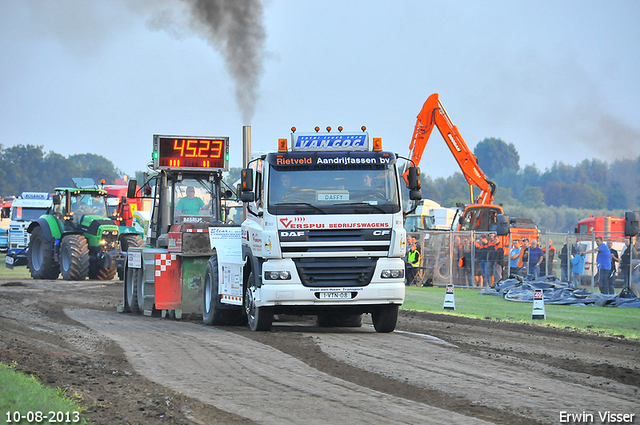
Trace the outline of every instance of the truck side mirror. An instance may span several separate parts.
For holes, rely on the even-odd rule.
[[[419,192],[420,188],[421,190],[419,177],[420,175],[420,171],[419,167],[409,167],[408,171],[408,177],[407,175],[408,182],[407,187],[411,190],[418,190]]]
[[[56,194],[54,194],[52,198],[53,204],[56,205],[60,205],[61,203],[61,199],[60,195]]]
[[[640,213],[631,211],[625,213],[625,236],[636,236],[640,231]]]
[[[128,181],[127,194],[127,198],[135,198],[136,196],[137,180],[133,179]]]
[[[498,236],[505,236],[509,234],[510,232],[510,217],[504,214],[498,214],[496,217],[496,223],[497,225],[496,232]]]
[[[242,169],[241,174],[241,202],[255,202],[255,195],[253,192],[254,185],[253,178],[253,171],[250,169]]]

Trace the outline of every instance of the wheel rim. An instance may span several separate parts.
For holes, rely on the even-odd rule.
[[[205,290],[204,301],[205,313],[209,313],[211,310],[212,286],[211,279],[211,275],[207,274],[205,279],[205,283],[204,292]]]
[[[256,310],[256,306],[254,300],[253,292],[251,287],[247,289],[247,295],[246,293],[247,301],[246,312],[250,322],[255,321]]]
[[[42,266],[44,254],[43,253],[44,246],[43,245],[41,239],[38,238],[34,240],[32,250],[32,260],[33,266],[35,270],[39,270]]]
[[[62,270],[66,271],[69,269],[70,265],[70,253],[68,249],[62,249],[61,256],[61,260]]]

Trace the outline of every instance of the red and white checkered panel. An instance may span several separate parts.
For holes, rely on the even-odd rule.
[[[162,276],[163,272],[176,267],[177,266],[176,255],[174,254],[155,254],[155,276],[157,277]]]

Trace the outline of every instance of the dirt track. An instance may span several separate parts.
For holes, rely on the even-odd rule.
[[[363,423],[372,424],[400,423],[423,424],[461,423],[534,424],[561,423],[561,414],[593,414],[593,423],[601,423],[598,412],[635,415],[633,423],[640,423],[638,406],[640,383],[640,342],[540,327],[402,311],[397,332],[377,335],[366,318],[363,328],[324,329],[313,326],[312,320],[277,322],[272,333],[253,333],[242,327],[213,328],[197,323],[115,313],[122,289],[121,282],[86,281],[79,283],[0,279],[0,362],[17,362],[17,369],[32,373],[47,385],[68,388],[68,394],[78,393],[91,423],[233,424],[238,423],[291,424]]]

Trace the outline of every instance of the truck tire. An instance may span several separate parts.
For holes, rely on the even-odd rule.
[[[126,267],[125,292],[126,304],[130,312],[134,314],[141,314],[141,310],[138,301],[138,281],[140,273],[140,269]]]
[[[271,330],[274,317],[274,313],[271,307],[257,307],[254,300],[254,296],[256,288],[253,275],[253,271],[251,271],[248,278],[248,281],[245,287],[245,296],[243,301],[249,327],[252,331],[267,331]]]
[[[40,226],[36,226],[33,231],[30,239],[27,254],[28,266],[32,279],[57,279],[60,273],[59,265],[54,261],[54,240],[47,241],[45,237],[44,232]]]
[[[372,319],[375,330],[380,333],[387,333],[391,332],[395,329],[397,322],[399,306],[397,305],[385,305],[377,308],[372,314]]]
[[[120,237],[120,241],[121,251],[126,254],[131,247],[145,247],[145,242],[139,235],[133,234],[125,234]],[[119,267],[117,272],[119,280],[124,280],[125,275],[124,272],[124,266],[120,268]]]
[[[243,323],[242,308],[224,308],[220,300],[219,291],[219,282],[218,259],[217,255],[213,255],[209,260],[206,267],[203,292],[203,322],[207,325],[239,325]]]
[[[363,314],[319,314],[317,317],[317,326],[322,327],[362,327],[363,323]]]
[[[60,270],[64,279],[77,281],[86,279],[89,269],[89,263],[90,259],[88,243],[85,237],[81,235],[70,235],[63,238],[60,248]]]

